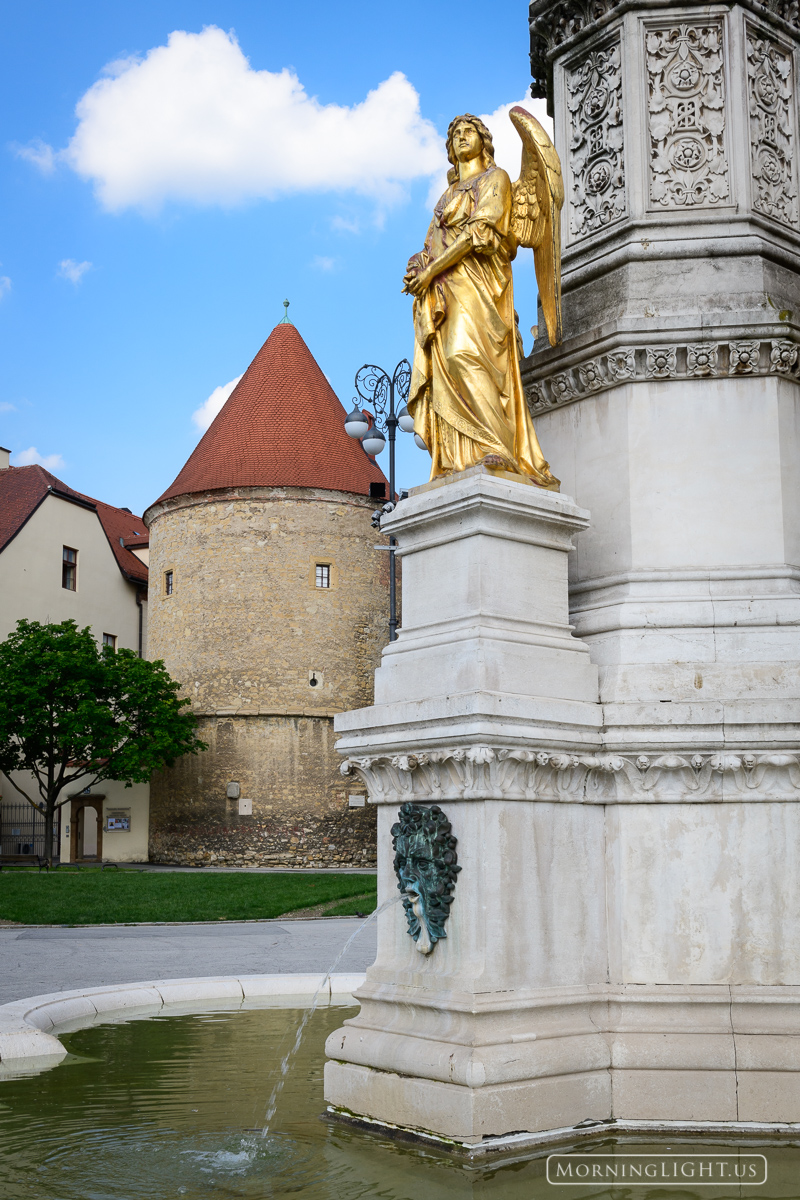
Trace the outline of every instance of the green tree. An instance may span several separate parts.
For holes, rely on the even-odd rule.
[[[179,684],[171,679],[162,662],[142,659],[128,649],[99,648],[89,627],[80,630],[73,620],[51,625],[21,620],[5,642],[0,643],[0,768],[14,788],[45,817],[45,854],[48,865],[52,864],[54,815],[70,796],[61,794],[81,780],[83,788],[111,778],[126,785],[148,781],[153,771],[171,765],[182,755],[207,748],[195,735],[195,716],[182,710],[190,701],[178,697]],[[12,778],[10,772],[31,772],[41,798],[37,801]]]

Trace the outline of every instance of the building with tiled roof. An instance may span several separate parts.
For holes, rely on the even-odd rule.
[[[95,513],[123,578],[146,589],[148,580],[147,559],[148,536],[142,518],[134,515],[127,509],[121,509],[96,500],[69,487],[40,465],[13,467],[9,465],[9,451],[0,446],[0,555],[49,497],[84,507]]]
[[[282,487],[313,488],[369,496],[371,485],[388,486],[380,468],[343,429],[345,410],[295,326],[283,321],[274,328],[181,471],[156,503],[193,493],[245,487]]]
[[[374,812],[363,807],[363,797],[350,797],[334,751],[333,718],[337,712],[371,703],[373,673],[388,637],[388,556],[377,547],[386,540],[371,527],[371,514],[389,487],[380,469],[344,431],[345,410],[295,326],[285,321],[274,328],[175,480],[143,516],[150,535],[150,650],[182,685],[200,722],[199,735],[210,747],[204,754],[185,758],[151,782],[151,857],[160,861],[277,863],[334,865],[374,860]]]
[[[50,624],[73,618],[80,627],[90,626],[99,642],[147,654],[147,529],[141,517],[74,490],[40,465],[11,467],[8,450],[0,448],[0,640],[7,638],[21,618]],[[97,795],[73,800],[61,813],[60,850],[62,860],[108,858],[131,861],[147,857],[148,787],[141,784],[127,790],[120,784],[108,782]],[[6,778],[0,776],[0,856],[9,858],[34,852],[38,835],[31,810]],[[127,814],[128,828],[105,835],[106,816],[116,805]]]

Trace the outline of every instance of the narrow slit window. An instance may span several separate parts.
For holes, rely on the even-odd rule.
[[[64,546],[62,554],[62,588],[68,590],[77,591],[77,560],[78,554],[77,550]]]
[[[114,650],[116,649],[117,636],[109,633],[103,633],[102,638],[104,646],[107,646]]]
[[[330,564],[322,564],[318,563],[316,566],[316,586],[319,588],[330,588],[331,584],[331,568]]]
[[[164,589],[165,595],[172,595],[174,590],[174,580],[173,571],[169,570],[164,573]]]

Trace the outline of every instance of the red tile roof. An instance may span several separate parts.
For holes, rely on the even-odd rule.
[[[39,465],[22,467],[10,467],[0,470],[0,552],[8,545],[48,495],[53,494],[90,508],[96,512],[122,574],[132,582],[146,584],[148,577],[147,568],[137,556],[120,544],[120,538],[126,539],[137,538],[137,544],[147,544],[147,534],[141,518],[129,512],[95,500],[72,489]]]
[[[357,442],[347,436],[343,427],[346,412],[296,328],[284,322],[275,327],[171,486],[158,500],[210,490],[254,486],[285,486],[326,489],[368,495],[370,482],[385,482],[385,476]]]

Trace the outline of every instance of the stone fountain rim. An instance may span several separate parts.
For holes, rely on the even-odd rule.
[[[249,1001],[278,1000],[276,1007],[295,1007],[298,1000],[307,1003],[324,984],[318,1003],[325,1005],[352,1002],[352,992],[365,983],[365,973],[336,973],[330,976],[318,972],[201,977],[116,984],[44,994],[0,1005],[0,1077],[47,1069],[57,1065],[68,1054],[57,1035],[122,1017],[154,1016],[166,1010],[172,1015],[200,1011],[207,1004],[243,1004]]]

